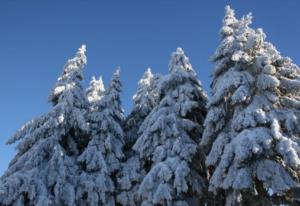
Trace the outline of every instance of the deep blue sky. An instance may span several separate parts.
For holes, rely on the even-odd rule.
[[[267,34],[267,39],[273,43],[283,55],[291,57],[296,63],[300,63],[299,55],[300,47],[300,1],[284,0],[238,0],[234,1],[216,0],[126,0],[91,1],[87,0],[58,0],[54,1],[26,0],[0,0],[0,57],[1,61],[0,88],[1,99],[0,114],[0,176],[6,168],[14,153],[14,146],[6,146],[5,141],[23,124],[29,120],[48,111],[50,106],[47,102],[47,97],[67,59],[73,56],[79,46],[83,43],[87,45],[88,64],[86,68],[84,85],[88,83],[92,75],[103,75],[106,85],[117,66],[121,66],[122,71],[123,91],[123,105],[128,113],[132,105],[131,98],[135,91],[137,82],[147,67],[152,67],[153,71],[165,74],[168,70],[169,54],[178,47],[183,47],[205,88],[209,88],[211,70],[213,66],[208,59],[213,53],[218,43],[219,38],[218,34],[223,16],[224,6],[229,3],[236,11],[238,17],[251,11],[254,16],[253,27],[262,27]]]

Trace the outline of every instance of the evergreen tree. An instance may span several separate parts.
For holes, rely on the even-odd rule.
[[[138,194],[142,201],[142,206],[151,205],[167,205],[172,206],[181,205],[200,205],[205,203],[200,201],[204,196],[206,189],[204,168],[202,167],[201,156],[198,146],[203,129],[202,124],[206,114],[205,109],[207,98],[203,91],[201,84],[196,78],[196,75],[182,49],[178,48],[172,55],[169,67],[170,73],[161,80],[159,87],[160,99],[159,103],[146,118],[140,129],[141,134],[133,148],[139,155],[142,162],[145,162],[145,169],[147,173],[142,182],[139,188]]]
[[[100,111],[99,116],[97,119],[101,122],[98,129],[99,134],[100,138],[104,140],[104,157],[106,161],[109,166],[109,172],[114,173],[120,169],[120,162],[124,157],[123,151],[124,141],[124,134],[122,126],[124,123],[124,112],[121,105],[121,99],[120,95],[122,87],[120,79],[120,69],[117,69],[113,76],[113,77],[103,99],[100,103]]]
[[[117,197],[117,201],[121,204],[125,206],[136,206],[140,205],[140,201],[137,193],[139,186],[145,174],[143,162],[141,162],[137,153],[132,150],[132,147],[138,137],[138,132],[139,128],[142,124],[146,117],[157,104],[157,98],[158,94],[157,90],[157,86],[161,77],[157,74],[153,75],[149,67],[138,84],[138,88],[136,93],[133,97],[134,102],[134,106],[132,111],[127,118],[124,128],[125,133],[126,137],[127,160],[122,164],[122,168],[118,174],[118,185],[119,191]]]
[[[138,137],[138,133],[139,127],[142,123],[146,117],[156,105],[157,103],[156,99],[157,93],[157,88],[158,83],[159,75],[153,75],[150,68],[148,68],[141,79],[138,84],[138,88],[136,93],[133,97],[134,104],[133,109],[126,119],[126,122],[124,126],[124,131],[126,134],[126,141],[125,141],[128,148],[130,149],[137,139]]]
[[[115,205],[115,198],[116,188],[114,184],[116,172],[120,169],[122,160],[124,156],[122,149],[124,144],[123,137],[123,130],[121,126],[124,120],[123,113],[121,106],[120,94],[121,90],[120,73],[118,69],[114,74],[109,87],[102,98],[100,97],[103,90],[102,81],[94,82],[88,90],[94,93],[93,106],[88,116],[88,121],[90,125],[91,140],[85,150],[78,159],[81,170],[77,196],[78,200],[78,205],[106,205],[111,206]]]
[[[216,52],[213,59],[216,64],[213,75],[212,96],[209,105],[209,110],[204,124],[205,128],[201,144],[207,155],[206,163],[209,168],[210,174],[209,190],[215,193],[216,198],[225,193],[226,205],[267,205],[283,203],[296,204],[296,190],[299,186],[300,150],[299,128],[300,118],[300,70],[289,58],[282,57],[272,44],[265,41],[265,35],[261,29],[254,30],[249,27],[252,19],[251,14],[245,16],[239,20],[235,19],[234,12],[228,5],[221,32],[221,43]]]
[[[114,192],[115,188],[114,183],[110,176],[109,166],[106,161],[104,156],[106,151],[105,144],[105,138],[100,133],[100,126],[101,128],[103,114],[101,114],[102,110],[102,100],[107,101],[105,98],[105,90],[101,76],[98,81],[95,77],[93,77],[87,90],[87,97],[90,104],[89,111],[87,115],[87,120],[89,124],[90,128],[89,135],[90,139],[88,144],[81,155],[78,157],[77,162],[79,166],[78,183],[76,194],[76,205],[89,205],[93,206],[104,205],[111,206],[115,204],[114,196]]]
[[[87,136],[88,127],[85,120],[85,115],[87,106],[87,102],[84,91],[81,85],[81,81],[83,78],[83,68],[86,63],[85,46],[82,46],[78,51],[75,57],[69,60],[65,66],[63,74],[59,77],[56,85],[48,98],[54,106],[50,112],[27,123],[11,138],[9,139],[8,144],[19,142],[17,149],[17,154],[11,162],[8,169],[1,178],[0,183],[0,205],[16,205],[20,206],[25,205],[66,205],[71,206],[75,205],[76,174],[77,168],[75,162],[76,157],[81,153],[87,141]]]

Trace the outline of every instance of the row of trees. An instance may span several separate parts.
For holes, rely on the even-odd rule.
[[[137,92],[134,96],[134,106],[130,114],[125,118],[121,104],[120,93],[122,88],[119,69],[115,72],[107,89],[105,89],[102,80],[93,78],[87,91],[82,86],[83,70],[86,63],[85,46],[81,47],[73,59],[68,60],[63,71],[49,97],[53,107],[48,113],[25,124],[14,136],[9,139],[8,144],[18,143],[16,155],[0,180],[0,205],[14,205],[18,206],[31,205],[95,205],[149,206],[154,205],[179,206],[222,205],[269,205],[284,204],[295,205],[300,204],[300,78],[300,69],[288,58],[282,57],[272,44],[265,41],[266,36],[261,29],[253,30],[250,26],[252,18],[251,13],[237,20],[232,9],[227,5],[221,31],[221,42],[213,57],[215,65],[211,87],[211,96],[209,100],[191,64],[181,48],[172,53],[167,75],[152,74],[149,68],[139,82]]]

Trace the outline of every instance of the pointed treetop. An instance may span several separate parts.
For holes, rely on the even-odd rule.
[[[225,17],[235,17],[235,11],[228,5],[226,5],[225,8]]]
[[[121,91],[121,85],[120,74],[120,70],[121,70],[119,66],[116,71],[113,73],[113,77],[112,77],[111,81],[107,90],[107,94],[110,95],[111,92],[115,90],[119,92]]]
[[[68,60],[65,66],[64,67],[64,71],[63,76],[58,79],[60,80],[73,78],[73,74],[71,77],[70,73],[77,73],[75,76],[78,78],[83,79],[83,76],[82,71],[85,64],[87,64],[86,50],[86,46],[84,45],[82,45],[78,50],[74,58]]]
[[[231,7],[227,5],[225,8],[225,15],[223,19],[223,26],[220,31],[221,36],[228,36],[232,34],[234,30],[233,30],[235,26],[238,21],[235,17],[235,13],[233,9],[229,8]]]
[[[120,76],[120,66],[113,74],[112,78],[103,98],[104,99],[100,101],[100,107],[105,110],[109,112],[111,112],[112,115],[116,115],[120,122],[121,122],[124,120],[123,111],[121,104],[121,99],[120,94],[122,90],[122,84]]]
[[[120,76],[121,70],[120,65],[119,68],[118,66],[116,70],[113,74],[113,77],[119,78]]]
[[[57,82],[49,97],[49,101],[54,102],[52,103],[56,104],[59,97],[66,89],[70,89],[75,87],[73,86],[78,86],[81,84],[79,83],[83,78],[83,69],[84,67],[87,63],[87,58],[85,54],[86,50],[86,46],[82,45],[78,50],[74,58],[68,60],[64,67],[62,75],[58,78]]]
[[[147,69],[144,74],[142,78],[139,82],[139,85],[145,85],[150,86],[152,80],[154,76],[151,71],[151,68],[147,68]]]
[[[151,68],[147,68],[147,69],[143,75],[143,77],[139,80],[138,85],[138,89],[136,94],[132,96],[135,103],[136,104],[140,104],[141,99],[147,97],[148,97],[149,94],[148,94],[150,87],[151,84],[153,80],[154,76],[151,71]]]
[[[102,76],[99,77],[99,79],[96,79],[95,76],[93,76],[91,82],[90,80],[90,85],[88,89],[87,90],[87,97],[89,102],[98,102],[102,98],[105,91],[104,82],[103,84]]]
[[[226,34],[227,33],[223,31],[226,30],[228,34],[227,35],[232,33],[233,32],[228,32],[229,28],[233,28],[238,22],[238,25],[236,26],[240,27],[241,25],[246,26],[250,25],[252,22],[252,15],[251,11],[249,14],[243,16],[240,21],[235,17],[235,12],[228,4],[225,8],[225,15],[223,19],[223,27],[221,31],[221,32]]]
[[[120,81],[120,77],[121,69],[119,66],[113,74],[112,82],[115,81]]]
[[[149,66],[144,74],[144,76],[153,76],[152,72],[150,67]]]
[[[74,64],[76,63],[79,65],[74,65],[75,67],[82,64],[82,65],[87,64],[86,49],[86,45],[82,45],[78,50],[75,57],[72,59],[70,59],[65,67],[66,69],[67,65],[68,65],[72,63]]]
[[[225,15],[223,19],[223,21],[224,25],[229,26],[237,22],[237,20],[235,16],[235,11],[232,9],[231,8],[228,4],[225,8]]]
[[[82,45],[78,50],[78,52],[76,53],[83,55],[85,55],[86,49],[86,45]]]
[[[171,59],[169,65],[169,71],[170,73],[174,73],[180,71],[184,71],[189,72],[193,71],[192,65],[190,63],[188,57],[185,56],[183,49],[179,47],[176,51],[171,54]]]
[[[86,53],[86,45],[83,45],[78,49],[77,56],[78,57],[82,60],[84,64],[87,64]]]

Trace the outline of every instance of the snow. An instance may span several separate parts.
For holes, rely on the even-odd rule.
[[[136,93],[133,97],[134,104],[132,110],[126,119],[126,123],[124,127],[125,134],[125,143],[131,147],[137,139],[139,127],[142,123],[146,117],[157,104],[157,95],[158,97],[157,87],[161,77],[157,74],[152,74],[151,69],[152,68],[148,68],[141,79],[138,84],[138,88]]]
[[[220,31],[221,41],[212,58],[215,67],[212,73],[211,96],[209,100],[190,62],[183,49],[179,47],[171,55],[168,75],[154,74],[148,67],[139,82],[137,90],[133,97],[133,109],[125,118],[121,100],[122,86],[120,68],[116,70],[106,90],[101,76],[97,79],[93,76],[87,89],[83,88],[84,68],[87,63],[86,46],[82,44],[75,56],[67,61],[49,96],[52,107],[49,112],[26,123],[8,140],[7,144],[17,143],[16,154],[5,173],[0,179],[0,205],[67,205],[147,206],[156,205],[170,206],[227,205],[293,205],[299,203],[300,135],[300,70],[289,57],[282,57],[273,45],[266,41],[266,36],[262,29],[251,29],[252,13],[237,19],[234,10],[226,6],[222,27]]]
[[[138,193],[142,201],[142,205],[151,205],[155,204],[172,205],[188,205],[191,200],[195,201],[195,204],[199,204],[205,192],[205,173],[192,167],[194,158],[198,153],[198,144],[200,140],[202,129],[201,125],[205,115],[205,107],[207,99],[200,82],[196,79],[196,75],[182,49],[178,48],[171,56],[169,67],[169,74],[161,78],[158,88],[160,95],[160,100],[158,105],[151,111],[142,124],[139,131],[140,135],[133,148],[143,162],[149,162],[150,165],[139,187]],[[188,192],[188,188],[192,188],[193,193]],[[194,110],[200,106],[201,110]]]
[[[245,201],[256,201],[271,189],[276,197],[282,201],[291,203],[293,200],[284,196],[300,186],[296,175],[299,168],[300,147],[299,134],[299,114],[298,110],[299,90],[299,68],[288,58],[281,57],[273,45],[265,41],[266,36],[261,29],[253,30],[250,26],[252,19],[251,13],[238,20],[234,17],[234,12],[226,6],[221,37],[221,42],[214,55],[213,59],[216,64],[212,87],[212,96],[209,102],[208,114],[204,123],[205,128],[200,145],[206,154],[206,166],[210,168],[209,190],[216,195],[223,191],[226,199],[226,204],[232,205],[241,204],[251,204]],[[272,198],[267,197],[263,201],[269,200],[267,204],[271,204]],[[256,194],[258,189],[261,194]]]
[[[101,100],[103,98],[105,90],[102,78],[102,76],[100,76],[98,80],[93,75],[91,82],[90,81],[90,86],[87,90],[87,98],[90,103],[97,102]]]

